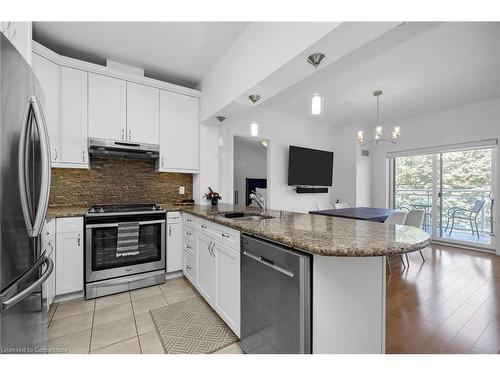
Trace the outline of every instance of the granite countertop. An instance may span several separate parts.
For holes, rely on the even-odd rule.
[[[418,228],[400,225],[389,225],[367,221],[307,214],[287,212],[281,217],[279,211],[267,210],[266,214],[275,218],[252,221],[245,221],[226,218],[216,214],[222,211],[246,211],[261,212],[257,209],[227,204],[220,204],[216,207],[209,205],[179,206],[171,204],[162,204],[161,207],[168,211],[181,211],[266,239],[280,243],[298,250],[314,254],[328,256],[346,256],[355,257],[396,255],[416,251],[426,247],[430,244],[430,237],[426,232]],[[47,219],[61,217],[84,216],[88,207],[50,207],[47,214]]]
[[[274,216],[274,218],[254,221],[245,221],[230,219],[217,215],[217,211],[258,211],[260,210],[223,204],[218,207],[196,205],[191,207],[181,207],[179,210],[266,239],[281,243],[292,248],[313,254],[328,256],[346,256],[355,257],[396,255],[416,251],[426,247],[430,244],[430,236],[424,231],[415,227],[400,225],[390,225],[367,221],[307,214],[286,212],[282,218],[279,211],[267,210],[266,215]]]
[[[84,216],[86,212],[88,209],[88,207],[78,206],[79,207],[72,206],[70,207],[49,207],[47,212],[46,219],[49,220],[62,217],[71,217]]]

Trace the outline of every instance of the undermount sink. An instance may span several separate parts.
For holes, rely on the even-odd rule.
[[[274,217],[274,216],[267,215],[260,213],[246,212],[242,212],[244,216],[234,217],[229,217],[229,219],[241,221],[256,221],[275,218]],[[219,212],[218,215],[224,217],[226,214],[231,213],[236,213],[234,212]]]

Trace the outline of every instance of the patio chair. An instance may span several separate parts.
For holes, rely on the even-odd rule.
[[[390,224],[401,225],[405,224],[406,216],[407,216],[407,212],[403,211],[398,211],[396,210],[391,213],[387,218],[384,223],[386,224]],[[386,262],[388,267],[389,273],[392,273],[389,256],[386,256]],[[399,255],[401,261],[404,268],[406,268],[402,255]]]
[[[477,199],[474,204],[472,208],[468,209],[463,208],[459,207],[452,207],[448,209],[448,218],[446,227],[445,232],[447,231],[450,220],[450,216],[452,222],[449,234],[450,236],[454,228],[455,219],[468,220],[470,224],[472,233],[474,236],[474,224],[477,237],[479,238],[479,234],[477,222],[477,218],[485,203],[485,200]]]

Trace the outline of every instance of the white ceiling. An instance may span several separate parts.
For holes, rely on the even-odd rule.
[[[380,98],[380,112],[381,122],[393,121],[489,99],[500,96],[500,23],[472,23],[408,23],[396,28],[350,56],[341,62],[329,65],[304,81],[288,89],[266,102],[262,106],[296,116],[336,125],[354,122],[367,123],[374,122],[376,105],[372,92],[379,88],[385,92]],[[324,113],[319,116],[310,116],[310,97],[317,92],[324,96]]]
[[[192,88],[196,87],[215,62],[219,59],[247,26],[247,22],[34,22],[33,30],[34,40],[63,55],[105,65],[107,59],[144,69],[147,76]]]

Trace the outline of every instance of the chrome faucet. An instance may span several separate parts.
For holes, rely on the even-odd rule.
[[[249,198],[257,204],[262,211],[265,211],[265,199],[263,195],[263,194],[252,191],[249,196]]]

